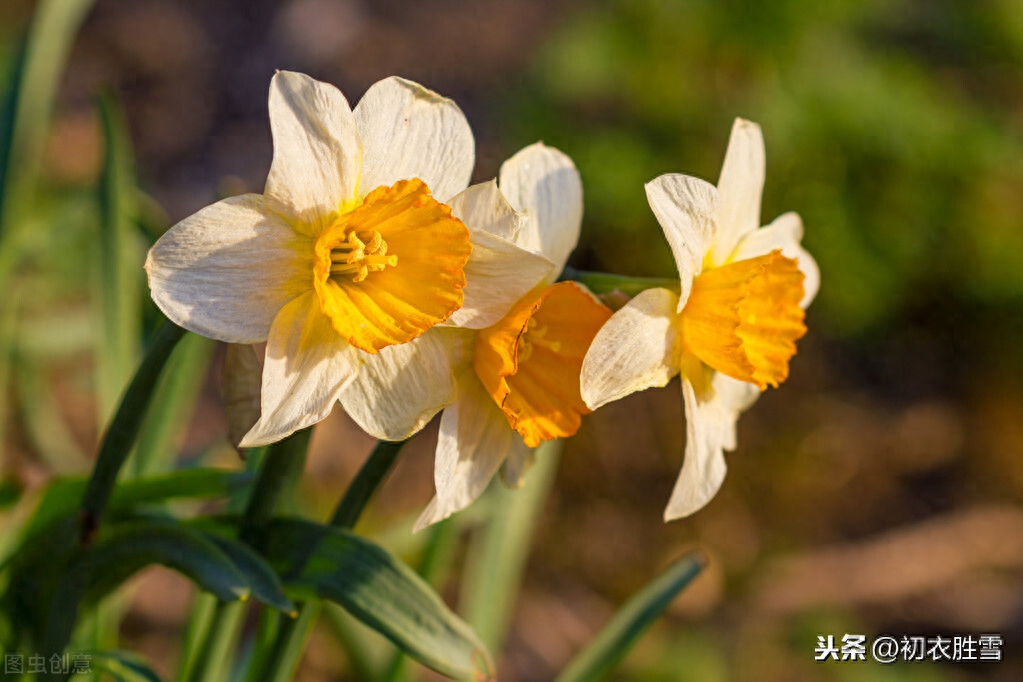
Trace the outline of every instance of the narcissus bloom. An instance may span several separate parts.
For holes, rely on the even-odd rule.
[[[260,419],[241,441],[246,448],[268,443],[324,419],[336,400],[360,402],[349,411],[357,418],[368,410],[390,430],[405,436],[454,399],[454,381],[435,370],[448,367],[455,331],[424,337],[424,332],[441,324],[474,328],[490,324],[497,318],[488,312],[495,299],[510,305],[552,269],[549,261],[491,233],[501,211],[492,192],[466,189],[474,163],[474,141],[466,118],[454,103],[410,81],[394,77],[373,84],[353,111],[339,89],[301,74],[279,71],[270,83],[269,110],[275,152],[263,195],[245,194],[215,203],[175,225],[152,248],[145,264],[154,301],[171,320],[196,333],[234,343],[267,342],[262,374]],[[413,376],[416,390],[393,411],[392,396],[380,396],[371,389],[396,370]]]
[[[581,285],[571,281],[553,284],[578,240],[582,214],[582,185],[573,163],[563,153],[538,143],[519,152],[501,167],[499,189],[521,217],[516,228],[505,236],[524,247],[541,252],[556,265],[551,274],[512,305],[505,305],[492,325],[464,336],[463,355],[451,366],[458,383],[457,401],[443,411],[436,453],[435,481],[437,494],[416,524],[417,530],[465,508],[480,494],[503,464],[506,482],[517,486],[529,464],[535,447],[544,441],[574,434],[580,426],[581,416],[589,412],[579,392],[579,375],[585,353],[597,331],[612,313]]]
[[[776,386],[787,378],[789,360],[796,353],[795,341],[805,333],[803,310],[818,292],[819,272],[812,257],[800,246],[802,224],[796,213],[786,213],[766,227],[759,227],[760,204],[765,172],[765,154],[761,130],[756,124],[739,119],[734,124],[717,188],[699,179],[679,174],[662,175],[646,185],[647,198],[670,244],[680,275],[680,293],[658,288],[643,291],[616,313],[597,335],[582,365],[581,390],[587,406],[594,408],[648,387],[663,386],[680,373],[687,423],[687,441],[683,467],[665,512],[666,521],[691,514],[706,504],[719,490],[726,471],[724,451],[736,448],[736,424],[739,414],[750,406],[768,385]]]

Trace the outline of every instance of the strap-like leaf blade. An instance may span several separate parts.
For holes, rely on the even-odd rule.
[[[320,597],[339,604],[359,620],[381,633],[408,655],[430,668],[453,679],[477,682],[494,679],[495,672],[490,654],[471,628],[454,614],[427,583],[406,565],[376,545],[348,531],[297,520],[276,519],[268,527],[264,537],[268,556],[287,574],[309,555],[304,548],[313,542],[317,548],[294,583],[314,589]]]
[[[699,574],[704,564],[702,557],[695,552],[682,557],[632,597],[568,665],[557,678],[555,682],[595,682],[613,670],[645,631],[667,608],[675,597]]]
[[[143,520],[116,524],[102,532],[82,558],[80,566],[68,566],[68,572],[83,571],[89,578],[86,589],[87,598],[99,598],[139,570],[154,563],[163,565],[181,572],[202,588],[226,602],[250,597],[251,589],[247,579],[227,554],[203,533],[179,524],[156,520]]]
[[[245,577],[251,589],[253,599],[294,616],[296,607],[283,593],[281,583],[278,577],[264,559],[247,546],[237,541],[214,535],[206,536],[222,551],[228,556],[235,566]]]
[[[85,654],[91,666],[108,674],[117,682],[161,682],[159,677],[140,656],[131,652],[120,650],[109,650],[107,651],[92,652]]]

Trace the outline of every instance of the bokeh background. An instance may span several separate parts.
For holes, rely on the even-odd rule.
[[[550,498],[540,517],[508,645],[499,658],[502,681],[548,681],[626,598],[682,552],[698,545],[711,557],[709,567],[625,661],[614,680],[958,681],[1023,679],[1023,20],[1019,0],[588,0],[252,0],[97,0],[72,46],[41,156],[42,180],[32,208],[42,245],[16,256],[15,276],[1,295],[3,350],[11,358],[2,393],[3,475],[0,535],[17,520],[50,476],[86,472],[97,442],[95,243],[103,144],[95,97],[104,88],[121,102],[141,189],[138,286],[146,239],[221,196],[261,190],[272,155],[265,96],[274,69],[296,69],[338,85],[353,104],[373,81],[399,73],[455,99],[467,114],[478,142],[476,180],[494,177],[503,159],[538,138],[570,154],[583,176],[586,200],[583,234],[573,266],[650,277],[673,274],[670,252],[646,203],[642,184],[664,172],[684,172],[716,181],[733,117],[751,118],[764,128],[768,162],[763,221],[793,209],[805,220],[807,246],[821,265],[822,285],[788,381],[743,416],[726,483],[711,505],[689,519],[664,525],[660,515],[681,464],[684,433],[678,383],[627,398],[590,416],[565,450]],[[1005,640],[1002,663],[820,664],[813,661],[817,635],[998,634]],[[126,645],[141,651],[162,671],[173,670],[192,588],[174,573],[153,569],[139,579],[122,631]],[[329,509],[372,445],[337,413],[318,431],[304,481],[306,506],[317,514]],[[432,493],[433,427],[418,436],[372,509],[366,526],[400,538]],[[242,467],[227,441],[219,388],[223,349],[216,349],[190,422],[173,437],[181,460]],[[357,679],[326,626],[316,632],[299,680]],[[5,0],[0,11],[0,73],[8,73],[35,2]],[[446,596],[457,605],[460,555],[456,550]]]

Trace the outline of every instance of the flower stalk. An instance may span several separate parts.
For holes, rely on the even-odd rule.
[[[379,441],[358,472],[333,513],[330,524],[335,527],[350,530],[354,527],[372,496],[391,470],[405,442]],[[280,628],[273,643],[269,659],[263,667],[263,674],[258,678],[259,682],[283,682],[291,678],[304,646],[319,616],[322,606],[319,602],[308,602],[299,605],[299,616],[292,619],[281,619]],[[316,547],[307,547],[306,562],[312,556]],[[301,563],[295,572],[302,571]]]
[[[254,547],[258,547],[260,541],[259,532],[271,518],[282,500],[290,491],[292,482],[297,479],[303,469],[311,435],[311,427],[291,435],[267,449],[254,489],[246,507],[239,532],[239,539]]]
[[[615,274],[580,270],[570,267],[565,267],[559,281],[575,281],[585,285],[592,292],[598,295],[611,293],[616,291],[631,297],[651,288],[664,288],[678,293],[680,289],[680,284],[677,278],[659,278],[633,277]]]

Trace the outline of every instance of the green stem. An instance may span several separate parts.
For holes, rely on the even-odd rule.
[[[219,601],[209,593],[197,592],[193,598],[188,622],[180,655],[178,659],[177,682],[185,682],[191,678],[207,639],[215,610]]]
[[[136,478],[172,469],[176,453],[174,442],[183,430],[195,410],[196,398],[202,386],[216,345],[215,341],[192,333],[180,343],[168,362],[168,368],[158,383],[153,400],[142,427],[135,453],[131,462],[132,476]]]
[[[390,471],[406,441],[396,442],[380,441],[362,466],[335,510],[330,523],[332,526],[344,529],[352,529],[377,488]]]
[[[330,522],[332,526],[345,529],[353,528],[374,493],[392,468],[405,441],[399,442],[380,441],[358,472],[335,510]],[[263,669],[263,674],[258,678],[260,682],[285,682],[291,678],[298,663],[301,652],[310,634],[322,607],[318,602],[308,602],[299,605],[300,616],[296,619],[283,622],[274,643],[270,659]],[[309,547],[306,560],[315,552],[315,547]],[[299,562],[298,573],[305,562]]]
[[[303,470],[311,434],[311,427],[293,434],[266,449],[259,464],[259,475],[243,512],[239,530],[239,539],[256,548],[260,545],[262,531],[286,498],[292,491],[294,482]],[[197,621],[198,652],[184,662],[186,667],[179,679],[195,682],[212,679],[224,679],[224,661],[228,656],[237,637],[245,613],[244,606],[218,602],[212,617]],[[258,451],[250,451],[250,455],[257,455]]]
[[[300,612],[297,618],[281,618],[280,628],[273,644],[267,664],[263,669],[263,673],[258,679],[262,682],[289,682],[293,677],[305,646],[322,609],[322,604],[318,602],[301,604]]]
[[[291,488],[290,483],[299,476],[303,468],[311,434],[311,429],[304,429],[271,446],[266,452],[258,478],[243,515],[239,534],[240,540],[258,548],[260,531],[269,521],[283,498],[290,493]]]
[[[97,530],[115,485],[119,473],[131,451],[160,373],[177,343],[185,334],[185,330],[166,320],[158,330],[147,353],[124,395],[104,438],[85,492],[83,497],[80,514],[80,536],[82,544],[87,544]]]
[[[201,644],[196,658],[186,679],[190,682],[204,682],[208,680],[220,680],[227,679],[231,661],[231,651],[241,629],[246,606],[244,602],[226,602],[218,601],[214,609],[209,629],[210,636],[206,637]]]
[[[559,281],[566,281],[570,280],[582,283],[595,294],[605,294],[617,291],[631,297],[651,288],[664,288],[676,292],[680,292],[680,281],[676,278],[649,278],[631,277],[607,273],[583,271],[567,266],[563,271]]]

